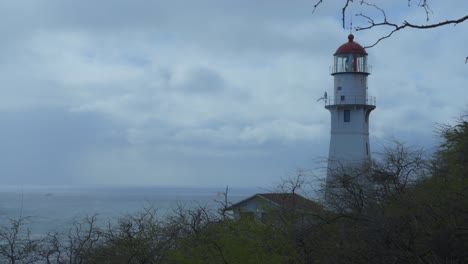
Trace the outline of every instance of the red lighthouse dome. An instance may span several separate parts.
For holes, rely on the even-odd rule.
[[[367,55],[367,54],[365,50],[359,43],[355,42],[354,41],[354,37],[351,33],[348,37],[348,42],[340,46],[336,51],[334,55],[341,54],[347,54],[351,53],[358,54],[363,54]]]
[[[334,55],[334,64],[331,68],[331,75],[348,73],[359,74],[370,74],[370,66],[367,65],[367,53],[361,45],[354,41],[354,37],[351,33],[348,37],[348,42],[340,46],[336,51]]]

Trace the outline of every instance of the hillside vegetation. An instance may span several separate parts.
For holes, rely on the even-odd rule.
[[[191,209],[178,208],[169,216],[161,218],[155,209],[147,209],[137,214],[127,216],[104,228],[96,224],[96,217],[91,216],[75,223],[66,234],[53,233],[41,238],[31,238],[27,226],[27,219],[13,219],[11,225],[0,228],[0,263],[97,263],[101,264],[136,263],[342,263],[468,263],[468,120],[463,116],[452,126],[440,126],[439,133],[441,143],[433,154],[397,143],[383,151],[381,159],[374,161],[363,172],[342,168],[332,185],[339,190],[328,197],[328,203],[321,209],[305,213],[308,221],[298,221],[297,212],[286,208],[274,213],[270,221],[241,220],[237,221],[226,215],[224,209],[229,205],[223,201],[218,211],[202,207]]]

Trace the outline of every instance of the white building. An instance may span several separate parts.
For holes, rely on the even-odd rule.
[[[265,222],[266,221],[272,220],[276,217],[284,217],[286,213],[289,216],[293,215],[301,220],[312,213],[318,213],[322,209],[321,205],[311,200],[305,198],[295,193],[263,193],[261,194],[256,194],[226,208],[225,211],[233,212],[234,220],[247,219]]]
[[[356,42],[354,42],[354,37],[351,33],[348,37],[348,42],[340,46],[336,51],[334,55],[334,63],[329,70],[334,79],[334,85],[333,96],[325,97],[325,108],[329,110],[331,114],[331,132],[328,161],[327,186],[333,179],[333,174],[337,172],[341,172],[343,168],[357,167],[361,166],[370,160],[369,127],[369,118],[371,111],[375,109],[375,98],[368,96],[367,78],[370,73],[370,66],[367,65],[367,54],[364,48]]]

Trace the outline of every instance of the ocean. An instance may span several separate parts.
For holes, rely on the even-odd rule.
[[[219,207],[218,201],[222,200],[225,187],[143,187],[2,187],[0,191],[0,227],[5,227],[9,225],[10,219],[27,218],[27,226],[31,231],[31,235],[44,235],[50,232],[66,232],[71,226],[73,222],[81,220],[88,216],[97,215],[98,221],[104,224],[129,214],[136,213],[150,207],[157,209],[162,216],[169,214],[178,207],[191,208],[198,206],[204,206],[215,209]],[[233,203],[237,202],[260,191],[258,188],[230,188],[228,194],[229,201]]]

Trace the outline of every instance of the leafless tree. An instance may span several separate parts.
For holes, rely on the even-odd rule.
[[[36,254],[40,255],[46,264],[67,264],[67,258],[64,251],[66,251],[62,247],[62,239],[65,239],[61,234],[57,232],[49,233],[41,241],[41,246]]]
[[[83,221],[74,221],[73,225],[69,232],[65,241],[61,246],[61,251],[58,252],[59,256],[63,250],[67,260],[66,263],[74,264],[78,264],[87,263],[88,258],[96,247],[97,247],[102,235],[102,230],[99,229],[97,225],[97,218],[96,214],[91,216],[87,216]]]
[[[111,264],[124,263],[135,263],[139,264],[150,263],[162,263],[166,256],[167,250],[173,248],[177,237],[177,230],[168,225],[170,224],[164,221],[156,209],[152,207],[148,207],[139,212],[127,215],[121,218],[115,223],[109,223],[107,228],[103,233],[103,242],[93,252],[93,263],[107,263]]]
[[[40,242],[41,241],[31,238],[30,230],[27,228],[28,218],[21,216],[17,219],[10,219],[10,225],[0,227],[0,259],[2,263],[17,264],[19,263],[24,264],[35,263],[40,260],[40,256],[36,252]]]
[[[353,165],[353,166],[343,163],[339,163],[333,168],[329,168],[327,177],[323,192],[325,201],[327,208],[341,215],[350,215],[352,214],[361,215],[363,211],[373,200],[371,196],[373,192],[371,190],[372,183],[368,180],[371,173],[371,163],[365,163],[361,165]]]
[[[376,154],[377,159],[361,166],[347,166],[346,163],[331,170],[323,191],[327,206],[333,211],[338,213],[339,216],[356,217],[357,214],[364,220],[365,211],[380,206],[383,201],[387,201],[393,197],[403,193],[409,187],[413,185],[419,180],[425,178],[429,173],[429,163],[424,150],[420,148],[406,146],[402,143],[392,139],[391,142],[382,148],[382,151]]]
[[[178,227],[180,232],[180,236],[184,237],[188,235],[196,235],[204,230],[208,225],[221,221],[219,215],[215,213],[216,210],[211,209],[207,206],[201,205],[191,208],[187,208],[181,205],[180,205],[175,209],[173,210],[173,214],[168,218],[171,224]]]
[[[303,190],[308,184],[305,171],[301,169],[298,169],[296,174],[292,177],[284,178],[283,177],[281,182],[278,186],[279,191],[285,193],[292,193],[294,194],[305,190]]]
[[[445,21],[431,22],[431,17],[433,10],[431,9],[429,0],[418,0],[416,6],[422,9],[426,16],[426,23],[418,24],[411,22],[407,19],[402,22],[397,22],[389,20],[384,9],[381,8],[371,0],[367,1],[363,0],[342,0],[341,13],[342,27],[346,29],[346,21],[347,11],[351,5],[359,5],[373,8],[378,11],[381,15],[378,19],[366,12],[362,12],[355,15],[365,19],[368,25],[363,26],[357,26],[353,29],[357,31],[374,29],[375,28],[381,28],[385,27],[390,29],[389,33],[377,39],[373,44],[366,46],[366,48],[373,47],[383,40],[392,36],[396,32],[407,28],[420,29],[430,29],[452,25],[456,25],[468,21],[468,14],[453,18]],[[324,4],[324,2],[334,2],[330,1],[318,0],[313,7],[313,13],[317,10],[320,5]],[[409,7],[413,4],[411,0],[407,0],[407,6]]]
[[[426,153],[422,148],[405,146],[404,144],[395,140],[391,140],[391,146],[384,146],[381,152],[377,153],[379,160],[373,163],[371,181],[375,183],[376,191],[382,199],[386,199],[395,194],[404,192],[406,187],[413,184],[418,180],[422,179],[429,176],[429,157],[426,157]]]
[[[227,185],[223,193],[218,193],[218,196],[222,197],[220,198],[222,199],[216,199],[215,201],[219,206],[218,210],[218,214],[222,217],[223,221],[231,217],[230,216],[227,209],[232,205],[232,202],[229,201],[229,188]]]

